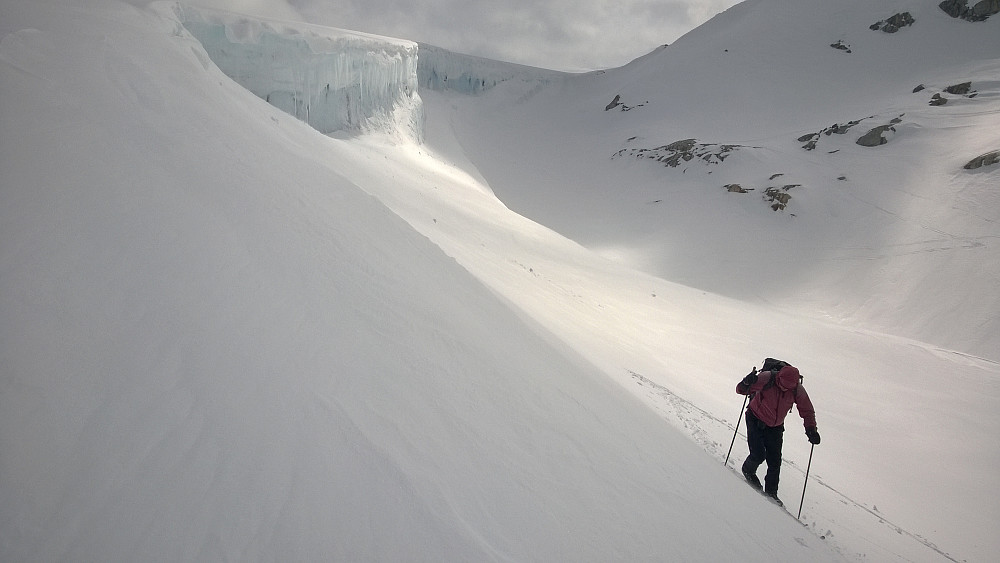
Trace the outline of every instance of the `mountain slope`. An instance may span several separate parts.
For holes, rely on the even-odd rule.
[[[0,560],[572,560],[655,559],[834,560],[834,551],[759,497],[568,347],[520,315],[439,249],[337,170],[358,148],[327,138],[269,106],[226,78],[175,20],[115,2],[3,4],[0,48],[0,166],[3,170],[0,213],[0,451]]]
[[[995,360],[1000,344],[1000,298],[994,289],[999,278],[996,166],[964,171],[963,166],[979,155],[1000,149],[999,18],[973,23],[951,18],[931,2],[900,2],[891,7],[865,2],[783,2],[762,0],[741,3],[674,43],[619,69],[528,84],[511,81],[482,97],[451,100],[455,133],[469,160],[507,206],[607,256],[667,279],[702,289],[929,342]],[[891,34],[868,27],[906,10],[916,22]],[[856,142],[872,130],[889,142],[868,148]],[[972,82],[967,94],[950,94],[946,88]],[[946,105],[929,105],[936,94],[949,100]]]

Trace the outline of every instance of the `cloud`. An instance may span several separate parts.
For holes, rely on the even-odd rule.
[[[183,0],[187,3],[196,6],[228,11],[274,19],[299,21],[304,20],[303,16],[285,0]]]
[[[262,16],[304,20],[314,23],[424,42],[459,52],[529,65],[562,70],[586,70],[619,66],[665,43],[670,43],[691,29],[734,4],[738,0],[619,0],[613,3],[602,0],[507,0],[503,1],[463,0],[193,0],[198,4]]]

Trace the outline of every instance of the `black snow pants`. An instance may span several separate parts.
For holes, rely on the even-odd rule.
[[[763,488],[766,493],[777,494],[781,463],[782,459],[781,454],[783,439],[784,426],[768,427],[761,421],[748,409],[746,413],[746,419],[749,454],[742,467],[743,474],[753,483],[760,484],[755,473],[762,463],[766,461],[767,467]]]

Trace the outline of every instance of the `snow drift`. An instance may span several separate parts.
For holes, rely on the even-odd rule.
[[[427,239],[336,171],[339,144],[270,106],[224,76],[178,19],[116,2],[4,4],[0,50],[2,204],[0,208],[0,452],[0,559],[14,561],[213,560],[423,560],[432,561],[678,559],[831,559],[832,551],[786,515],[765,505],[718,464],[567,348],[524,319]]]
[[[416,91],[380,118],[327,137],[265,101],[272,90],[312,104],[316,81],[273,74],[261,99],[224,75],[205,49],[226,46],[244,66],[257,45],[280,45],[271,54],[335,60],[342,46],[353,70],[366,49],[403,56],[410,42],[224,14],[205,45],[185,27],[184,8],[162,3],[150,11],[113,1],[4,3],[0,26],[0,462],[0,560],[828,560],[985,560],[996,551],[997,487],[1000,367],[966,352],[996,340],[953,319],[987,319],[994,309],[992,246],[991,168],[960,171],[995,138],[995,60],[930,49],[957,37],[992,46],[995,32],[904,2],[930,35],[892,43],[867,25],[890,16],[867,4],[747,2],[682,40],[620,69],[577,76],[520,68],[439,51],[416,65],[450,79],[423,91],[427,145],[413,143]],[[802,527],[755,494],[722,465],[737,419],[736,379],[767,354],[793,361],[806,375],[824,438],[811,473]],[[800,491],[809,448],[794,416],[789,419],[781,493],[787,502]],[[800,184],[779,212],[764,197],[769,183]],[[886,145],[860,147],[855,138],[888,123]],[[367,69],[342,84],[386,83],[391,71]],[[971,78],[976,98],[945,92],[959,76]],[[574,236],[576,243],[508,209],[508,205]],[[781,278],[759,269],[760,263],[781,264]],[[926,105],[936,92],[952,99],[943,107]],[[931,148],[946,156],[947,166],[925,158]],[[652,151],[686,169],[641,156]],[[866,77],[884,69],[887,87]],[[897,336],[927,333],[930,344]],[[835,120],[850,132],[825,134]],[[917,73],[927,92],[913,92]],[[746,455],[738,442],[731,463]]]

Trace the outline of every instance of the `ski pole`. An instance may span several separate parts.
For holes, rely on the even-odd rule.
[[[797,517],[798,520],[801,515],[807,481],[808,481],[809,472],[811,467],[811,462],[814,448],[816,444],[812,444],[810,449],[810,453],[809,460],[807,466],[807,470],[805,474],[805,480],[803,486],[803,490]]]
[[[735,429],[734,434],[724,465],[728,465],[728,460],[731,454],[742,418],[746,405],[749,396],[745,396],[744,400],[743,405],[740,410],[738,421]]]

